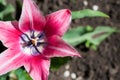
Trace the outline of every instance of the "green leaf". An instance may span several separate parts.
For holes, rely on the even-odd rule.
[[[72,19],[75,19],[87,17],[108,17],[106,18],[110,17],[106,14],[102,12],[88,9],[82,9],[84,10],[76,11],[72,11]]]
[[[82,36],[85,38],[86,38],[86,40],[97,46],[104,40],[112,34],[112,33],[117,31],[117,30],[108,26],[98,26],[93,32],[85,34],[85,35]]]
[[[64,58],[60,57],[54,57],[56,58],[52,58],[51,61],[51,68],[52,70],[56,70],[66,63],[72,58],[68,57],[62,57]]]
[[[0,0],[0,4],[5,5],[6,5],[6,0]]]
[[[88,49],[91,45],[92,44],[88,41],[86,41],[85,45]]]
[[[95,45],[91,45],[90,49],[91,47],[93,50],[97,50],[97,46]]]
[[[6,1],[4,0],[0,0],[0,20],[5,20],[3,21],[9,20],[13,20],[12,12],[13,13],[15,11],[13,6],[10,4],[6,4]]]
[[[91,32],[87,32],[82,35],[80,34],[82,29],[80,30],[79,31],[80,28],[74,28],[69,31],[64,35],[66,36],[63,36],[63,39],[70,44],[74,46],[75,46],[81,43],[86,42],[86,46],[89,47],[90,47],[91,44],[95,46],[97,46],[105,39],[109,36],[114,32],[117,32],[117,30],[108,26],[98,26],[96,29]],[[81,28],[86,28],[87,27],[83,27]]]
[[[0,80],[7,80],[8,74],[9,73],[5,74],[1,76],[0,75]]]
[[[79,37],[85,33],[86,32],[86,28],[81,26],[80,26],[76,28],[73,28],[66,33],[63,37],[64,40],[74,46],[76,45],[81,41],[83,40],[77,40],[78,38]]]
[[[9,4],[9,5],[6,6],[6,8],[4,10],[0,12],[0,17],[2,20],[8,20],[9,19],[9,17],[12,17],[12,13],[14,12],[14,9],[12,5]],[[6,16],[7,16],[7,17]],[[6,17],[6,18],[5,17]]]
[[[31,78],[25,70],[21,68],[20,68],[16,70],[15,69],[15,73],[18,79],[19,80],[33,80]]]
[[[86,31],[89,32],[93,31],[93,27],[92,27],[88,25],[87,27],[86,25]]]

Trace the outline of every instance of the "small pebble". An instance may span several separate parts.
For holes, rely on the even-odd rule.
[[[17,75],[16,77],[15,73],[11,72],[9,75],[9,76],[11,79],[15,79],[16,80],[17,79]]]
[[[65,67],[65,69],[69,69],[70,67],[70,65],[68,63]]]
[[[93,10],[95,10],[95,11],[99,9],[99,6],[97,5],[93,5]]]
[[[64,72],[64,77],[69,77],[70,73],[71,72],[67,70],[67,71]]]
[[[71,77],[72,79],[76,79],[76,74],[75,73],[71,73]]]
[[[83,3],[86,7],[88,4],[89,3],[85,0],[83,2]]]
[[[82,76],[78,76],[80,77],[76,78],[76,80],[83,80]]]

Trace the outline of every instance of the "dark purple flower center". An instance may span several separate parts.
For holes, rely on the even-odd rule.
[[[24,53],[35,55],[38,55],[42,53],[47,43],[46,44],[47,40],[46,42],[46,37],[44,33],[42,32],[32,31],[28,31],[30,32],[27,32],[19,37],[21,38],[20,42],[21,46]]]

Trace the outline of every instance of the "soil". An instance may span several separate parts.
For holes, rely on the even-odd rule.
[[[114,33],[104,41],[102,42],[97,51],[91,50],[92,49],[88,50],[82,48],[82,45],[77,46],[76,49],[81,53],[82,57],[83,58],[79,58],[73,57],[71,61],[70,61],[66,64],[65,65],[60,67],[57,71],[51,70],[49,77],[49,80],[120,80],[120,48],[120,43],[119,45],[120,39],[120,33]],[[88,9],[92,9],[94,5],[100,6],[99,7],[98,11],[99,10],[109,15],[111,17],[107,19],[103,18],[88,18],[73,20],[71,26],[71,27],[75,27],[76,26],[81,25],[85,26],[89,24],[90,25],[94,27],[101,25],[105,25],[117,28],[118,29],[120,29],[120,9],[119,11],[120,4],[120,0],[88,0],[88,5],[86,6],[83,4],[84,0],[42,0],[38,1],[39,8],[44,12],[42,13],[47,14],[60,9],[68,8],[73,11],[77,10]],[[66,77],[64,75],[65,72],[70,72],[70,75]],[[77,75],[72,78],[71,75],[73,75],[73,74]]]
[[[96,51],[90,49],[88,50],[84,49],[84,47],[85,46],[81,45],[76,46],[76,48],[80,53],[82,56],[82,58],[73,57],[68,63],[60,67],[60,69],[56,70],[50,70],[49,80],[120,80],[120,33],[114,33],[104,41],[102,42]],[[117,28],[115,29],[120,29],[120,7],[120,0],[86,0],[89,3],[87,4],[89,5],[84,5],[83,3],[85,0],[42,0],[38,0],[37,3],[44,14],[47,14],[60,9],[68,8],[73,11],[75,10],[90,9],[95,5],[98,5],[99,7],[98,11],[99,10],[109,15],[111,17],[109,18],[88,18],[73,20],[71,24],[71,27],[75,27],[76,26],[81,25],[85,26],[89,24],[90,25],[94,27],[98,26],[99,25],[105,25],[113,27]],[[65,71],[66,72],[70,72],[70,75],[64,76]],[[73,77],[73,78],[71,77],[72,75]]]

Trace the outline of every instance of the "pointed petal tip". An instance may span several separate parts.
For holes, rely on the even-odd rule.
[[[60,38],[62,37],[57,36],[53,36],[48,39],[49,43],[48,41],[49,44],[44,51],[44,55],[51,58],[52,57],[63,57],[68,56],[75,57],[73,56],[81,57],[80,53],[73,47],[65,42],[65,41]]]
[[[79,57],[79,58],[83,57],[79,54],[75,54],[77,55],[73,55]]]
[[[44,17],[39,9],[39,8],[35,2],[34,0],[23,0],[23,4],[21,16],[19,20],[19,26],[21,31],[25,32],[31,29],[35,30],[40,31],[44,28],[46,21],[45,22],[45,17]]]
[[[55,34],[61,36],[65,35],[64,34],[68,29],[71,22],[71,17],[72,19],[71,12],[69,9],[61,9],[61,10],[54,12],[46,16],[46,20],[45,33],[49,36],[51,36]]]
[[[71,17],[73,17],[71,16],[72,15],[72,13],[70,9],[62,9],[62,10],[59,10],[59,13],[61,13],[62,14],[63,13],[63,15],[66,19],[68,18],[68,21],[69,23],[71,22]],[[56,14],[57,15],[57,14]],[[70,22],[69,22],[70,21]]]
[[[71,15],[71,10],[67,9],[65,9],[67,13]]]
[[[81,58],[82,57],[80,53],[75,49],[75,52],[72,53],[74,53],[72,57],[77,57]]]

